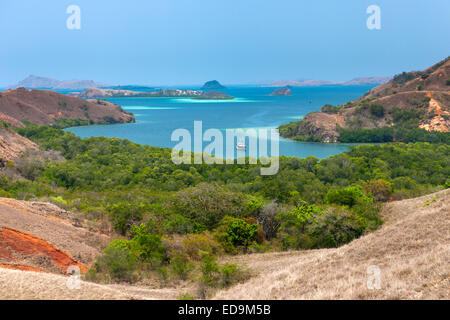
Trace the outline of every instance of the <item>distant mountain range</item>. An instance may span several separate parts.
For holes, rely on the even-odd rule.
[[[98,83],[94,81],[90,80],[60,80],[32,75],[22,80],[15,84],[6,87],[10,89],[15,89],[20,87],[24,87],[30,89],[46,88],[47,89],[65,89],[80,90],[93,87],[106,87],[111,85],[103,83]]]
[[[261,86],[270,87],[280,87],[291,86],[295,87],[308,86],[314,86],[337,85],[351,86],[356,85],[379,85],[388,82],[392,77],[361,77],[359,78],[355,78],[349,81],[344,82],[340,82],[323,80],[302,80],[304,81],[285,80],[275,81],[268,84]]]

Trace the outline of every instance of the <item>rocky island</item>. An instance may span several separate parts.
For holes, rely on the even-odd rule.
[[[271,95],[272,96],[292,96],[292,92],[289,87],[283,87],[285,88],[280,88],[275,90]]]
[[[213,81],[207,81],[203,86],[201,89],[204,90],[212,90],[225,89],[226,87],[220,84],[219,81],[215,80],[211,80]]]

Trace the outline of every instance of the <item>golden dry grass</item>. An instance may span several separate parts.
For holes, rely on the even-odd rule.
[[[390,203],[385,206],[382,213],[385,223],[380,229],[337,249],[323,249],[319,250],[260,254],[241,256],[229,259],[233,262],[246,265],[259,274],[247,282],[217,293],[214,299],[449,299],[450,273],[450,189],[433,194],[418,198]],[[371,290],[366,286],[370,275],[366,269],[372,265],[379,267],[381,274],[381,288]]]
[[[216,293],[215,299],[449,299],[450,270],[449,266],[450,224],[450,190],[445,190],[434,194],[418,198],[390,203],[386,205],[382,212],[385,223],[379,230],[354,241],[340,248],[289,252],[244,255],[228,258],[224,262],[231,262],[250,267],[257,275],[246,282]],[[68,278],[60,275],[28,271],[12,270],[0,268],[0,299],[178,299],[186,289],[179,287],[159,289],[125,285],[102,285],[82,281],[80,289],[70,290],[66,285]],[[367,266],[377,265],[381,271],[381,289],[369,290],[366,283],[368,279]]]
[[[179,298],[183,292],[178,288],[169,288],[155,289],[144,287],[121,284],[115,284],[109,285],[92,283],[80,280],[80,286],[77,288],[70,289],[71,280],[66,276],[56,274],[6,269],[0,267],[0,300],[175,300]],[[69,280],[69,288],[67,285]]]

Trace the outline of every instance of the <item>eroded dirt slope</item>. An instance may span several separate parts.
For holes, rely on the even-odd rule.
[[[27,268],[48,272],[65,274],[70,265],[78,266],[85,272],[87,268],[101,252],[110,240],[108,236],[96,233],[74,226],[72,221],[68,217],[70,213],[51,204],[40,202],[30,202],[4,198],[0,198],[0,265],[7,265],[11,268],[22,269]]]

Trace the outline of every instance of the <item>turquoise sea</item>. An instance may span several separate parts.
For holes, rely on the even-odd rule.
[[[100,136],[124,138],[140,144],[147,144],[153,146],[172,148],[179,142],[171,142],[171,134],[176,129],[183,128],[189,130],[193,134],[194,121],[202,121],[203,132],[209,128],[215,128],[223,131],[229,128],[275,128],[280,124],[298,120],[309,112],[318,110],[326,103],[334,105],[347,102],[360,96],[372,87],[366,86],[332,86],[310,87],[293,87],[293,96],[269,96],[276,88],[244,86],[231,86],[221,91],[236,98],[232,100],[195,100],[187,98],[139,98],[133,97],[106,99],[121,106],[126,110],[134,114],[137,122],[131,124],[101,125],[69,128],[68,130],[81,137]],[[311,155],[318,158],[322,158],[348,150],[351,145],[339,144],[303,143],[280,138],[279,149],[280,155],[293,156],[304,158]],[[206,146],[210,142],[205,142],[202,146]],[[200,89],[193,87],[188,87],[192,89]]]

